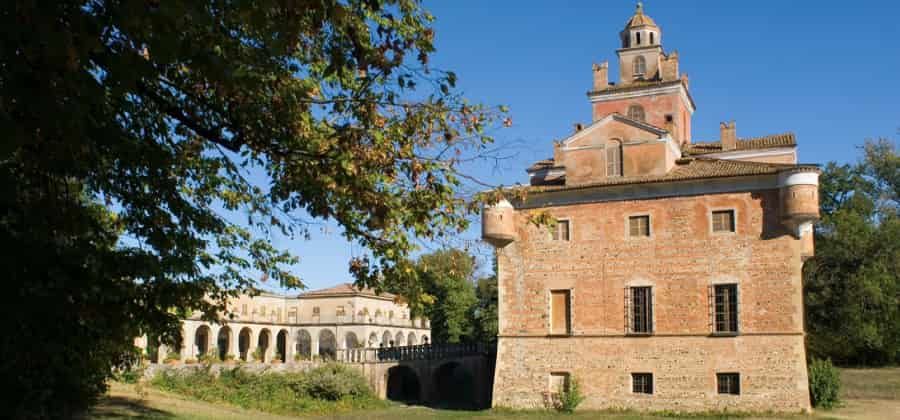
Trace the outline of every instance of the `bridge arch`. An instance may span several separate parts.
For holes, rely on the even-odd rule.
[[[421,383],[418,376],[414,370],[408,366],[399,365],[389,368],[386,374],[387,390],[386,395],[389,400],[410,403],[421,401],[422,393]]]
[[[469,407],[473,406],[475,399],[474,391],[475,383],[474,374],[456,360],[439,365],[434,371],[432,380],[433,388],[433,401],[436,405],[446,407]]]

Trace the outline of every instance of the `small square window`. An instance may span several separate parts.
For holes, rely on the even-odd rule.
[[[633,216],[629,217],[629,232],[630,236],[635,237],[650,237],[650,215],[643,215],[641,216]]]
[[[666,114],[665,117],[665,121],[668,123],[672,123],[674,120],[674,116],[671,114]]]
[[[553,394],[558,394],[567,391],[569,388],[570,377],[569,373],[563,372],[554,372],[550,374],[550,392]]]
[[[345,310],[344,306],[338,306],[336,309],[336,316],[345,316]]]
[[[717,384],[718,394],[723,394],[740,395],[740,377],[739,373],[717,373]]]
[[[314,317],[320,315],[320,307],[313,307],[312,312]]]
[[[556,241],[569,241],[570,237],[570,225],[568,220],[557,220],[556,225],[553,229],[552,239]]]
[[[653,375],[650,373],[632,373],[632,393],[649,394],[653,394]]]
[[[720,211],[712,211],[712,220],[713,232],[735,232],[735,215],[734,210],[724,210]]]

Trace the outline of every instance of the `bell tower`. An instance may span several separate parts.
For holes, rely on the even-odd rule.
[[[620,33],[622,47],[617,52],[619,60],[620,83],[624,85],[635,81],[654,80],[660,79],[660,58],[664,56],[661,44],[661,30],[651,18],[644,14],[642,3],[638,3],[635,14],[628,21],[625,27]]]

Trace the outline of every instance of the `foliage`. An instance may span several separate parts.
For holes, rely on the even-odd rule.
[[[577,407],[585,399],[581,392],[578,380],[574,377],[569,377],[568,384],[559,394],[559,401],[556,408],[560,411],[566,413],[573,413]]]
[[[145,367],[143,364],[133,364],[124,367],[121,369],[116,371],[114,378],[119,381],[125,383],[129,384],[133,384],[138,383],[143,376],[144,375]]]
[[[259,362],[263,360],[263,349],[260,347],[256,347],[252,353],[251,352],[251,357],[253,361]]]
[[[399,294],[406,295],[417,294],[423,296],[421,306],[411,305],[414,315],[423,315],[429,319],[431,324],[431,341],[435,343],[457,343],[471,340],[474,336],[474,330],[472,314],[477,300],[473,283],[475,269],[474,258],[462,250],[454,249],[444,249],[420,256],[417,261],[411,263],[408,286],[417,290],[400,290]]]
[[[222,369],[217,377],[208,367],[187,371],[161,371],[151,381],[151,385],[160,389],[210,402],[224,402],[247,408],[283,414],[313,413],[322,414],[351,409],[364,409],[381,407],[385,404],[375,398],[363,377],[355,371],[340,366],[336,369],[324,367],[304,373],[251,373],[238,367],[231,369]]]
[[[281,353],[276,351],[271,361],[273,363],[280,363],[282,358],[282,357]]]
[[[836,406],[839,402],[839,394],[841,385],[841,381],[839,371],[833,365],[830,359],[824,359],[812,358],[808,371],[810,395],[813,406],[826,409],[830,409]]]
[[[1,401],[12,417],[54,417],[79,411],[101,394],[114,367],[126,363],[133,337],[149,334],[178,349],[180,316],[198,309],[209,320],[225,312],[227,298],[241,292],[256,292],[258,278],[289,287],[303,285],[290,269],[298,258],[272,245],[272,237],[306,238],[318,219],[336,222],[344,236],[369,250],[349,266],[361,285],[387,288],[414,247],[413,237],[434,238],[465,230],[477,204],[458,195],[461,164],[486,152],[490,128],[503,124],[503,110],[469,103],[455,90],[456,74],[431,69],[427,62],[434,49],[433,17],[415,0],[291,2],[198,2],[192,1],[92,2],[14,2],[0,16],[5,35],[0,43],[0,125],[7,128],[0,150],[0,207],[0,240],[8,250],[0,256],[7,294],[16,297],[0,309],[10,337],[28,337],[30,351],[23,352],[17,339],[0,343],[0,375],[13,381]]]
[[[494,275],[479,279],[475,289],[477,301],[473,314],[474,319],[475,341],[484,342],[494,342],[497,340],[499,319],[498,304],[498,287],[496,267],[496,260],[494,263]]]
[[[841,165],[829,162],[822,174],[820,184],[822,217],[815,230],[816,256],[804,265],[805,300],[809,350],[812,356],[831,359],[841,364],[878,365],[900,362],[900,234],[900,158],[891,142],[882,140],[876,142],[868,141],[863,148],[864,156],[858,163]]]
[[[165,363],[180,361],[181,360],[181,356],[179,352],[175,351],[169,351],[163,361]]]
[[[209,364],[216,363],[220,361],[218,355],[218,349],[214,347],[205,352],[203,355],[198,356],[198,360],[203,363]]]

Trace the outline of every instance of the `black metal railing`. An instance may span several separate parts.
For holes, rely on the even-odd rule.
[[[402,361],[425,360],[437,360],[449,358],[479,355],[486,355],[496,353],[496,344],[474,343],[461,343],[459,344],[428,344],[396,347],[380,348],[376,350],[376,359],[379,361]]]

